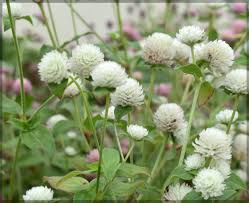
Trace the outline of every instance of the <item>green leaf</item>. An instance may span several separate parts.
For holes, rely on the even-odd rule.
[[[68,83],[68,79],[63,79],[60,84],[53,83],[49,83],[48,86],[51,92],[52,93],[60,98],[61,98],[63,94],[65,89],[66,89]]]
[[[182,66],[177,68],[176,70],[180,70],[185,73],[187,74],[191,74],[192,75],[196,78],[198,78],[202,77],[202,73],[199,67],[195,64],[187,64],[189,65]]]
[[[15,19],[19,20],[23,20],[22,19],[27,21],[31,24],[33,25],[32,17],[27,15],[28,16],[22,16]]]
[[[15,118],[11,118],[8,122],[14,129],[17,129],[21,131],[24,131],[29,129],[29,126],[27,122],[23,120]]]
[[[202,83],[199,94],[198,101],[199,106],[206,104],[208,101],[212,96],[214,92],[214,89],[209,82],[206,81]]]
[[[93,32],[88,32],[81,34],[77,35],[71,39],[67,41],[66,41],[59,47],[62,49],[66,46],[72,42],[76,41],[82,37],[87,35],[94,34]]]
[[[114,112],[116,120],[120,120],[121,118],[127,114],[132,111],[132,107],[130,106],[124,106],[126,107],[120,106],[116,106]]]
[[[246,184],[242,181],[240,177],[238,177],[233,171],[230,176],[226,181],[226,187],[233,190],[246,190],[247,188]]]
[[[44,180],[47,182],[55,189],[64,191],[70,193],[75,193],[81,191],[83,186],[84,187],[87,183],[88,185],[88,181],[81,177],[73,177],[64,181],[60,184],[59,185],[57,184],[61,179],[63,177],[58,176],[46,177],[45,175]]]
[[[31,131],[25,132],[22,135],[22,141],[25,145],[31,149],[35,149],[40,148],[49,153],[49,155],[52,155],[55,151],[55,146],[54,139],[51,133],[44,127],[40,125],[35,129]]]
[[[231,200],[231,199],[237,192],[237,191],[229,189],[225,189],[223,193],[224,194],[217,199],[222,200]]]
[[[8,17],[4,17],[3,20],[4,28],[4,32],[10,29],[11,27],[10,21]]]
[[[4,95],[2,93],[1,96],[2,102],[0,102],[2,112],[5,113],[16,114],[20,114],[22,112],[21,107],[21,106],[12,99],[10,99]]]
[[[40,49],[40,57],[42,57],[47,53],[53,51],[54,49],[52,46],[44,44],[44,46],[43,44],[41,48]]]
[[[208,32],[208,39],[209,41],[213,41],[217,39],[218,39],[218,33],[214,27],[209,27]]]
[[[234,64],[237,65],[247,65],[248,55],[247,57],[244,53],[242,56],[242,54],[237,58],[235,59]]]
[[[77,123],[76,125],[75,121],[71,120],[62,120],[58,122],[58,124],[57,122],[53,128],[53,132],[52,130],[54,136],[58,136],[58,135],[66,133],[68,131],[73,129],[77,127]]]
[[[184,200],[202,200],[203,198],[202,199],[201,193],[197,192],[193,190],[191,192],[187,193],[183,199]]]
[[[116,172],[117,171],[119,166],[120,166],[119,161],[120,163],[120,157],[119,153],[116,149],[108,148],[104,148],[103,151],[103,155],[102,159],[103,165],[103,171],[106,178],[110,181],[115,176]]]
[[[132,164],[126,163],[122,163],[119,168],[116,175],[118,176],[125,177],[133,177],[137,175],[144,175],[149,176],[150,174],[148,168],[143,167],[134,165]]]

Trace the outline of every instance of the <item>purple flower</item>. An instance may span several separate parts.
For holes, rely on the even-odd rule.
[[[247,9],[247,4],[245,3],[232,3],[231,9],[236,13],[245,13]]]
[[[129,139],[125,138],[121,140],[120,143],[123,155],[126,155],[128,153],[129,149]]]
[[[92,150],[88,153],[86,157],[88,163],[89,162],[90,163],[95,162],[99,160],[99,153],[97,149],[94,149]]]
[[[162,83],[158,86],[158,85],[155,86],[154,91],[155,93],[161,96],[163,96],[168,97],[171,91],[171,87],[172,88],[170,84]]]
[[[221,36],[222,40],[223,40],[229,43],[229,42],[233,42],[235,39],[235,34],[233,30],[231,29],[228,29],[224,30],[221,34]]]
[[[133,40],[140,40],[141,38],[141,36],[139,32],[129,23],[124,23],[123,27],[123,31],[127,37]]]
[[[237,34],[243,32],[246,28],[247,24],[246,26],[246,22],[247,21],[238,19],[236,20],[232,23],[232,28],[235,34],[236,33]]]
[[[141,80],[143,77],[143,73],[140,71],[134,71],[132,75],[136,80]]]
[[[20,94],[20,90],[21,84],[20,79],[16,79],[16,81],[15,79],[12,85],[12,88],[13,92],[17,93],[15,94]],[[24,84],[24,89],[25,93],[27,93],[31,92],[32,88],[32,84],[31,83],[28,79],[24,78],[23,82]]]

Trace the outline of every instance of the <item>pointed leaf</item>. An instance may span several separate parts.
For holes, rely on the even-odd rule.
[[[2,94],[1,95],[2,102],[0,102],[2,112],[5,113],[16,114],[20,114],[22,112],[21,107],[21,106],[12,99],[11,99],[6,96]]]
[[[214,89],[209,82],[206,81],[202,83],[199,94],[198,101],[199,106],[206,104],[208,101],[212,96],[214,92]]]
[[[144,175],[149,176],[150,174],[148,168],[143,167],[127,163],[122,163],[119,168],[117,172],[117,176],[126,177],[133,177],[137,175]]]
[[[126,107],[120,106],[116,106],[114,111],[115,117],[118,121],[119,120],[124,116],[130,112],[132,111],[132,107],[130,106],[124,106]]]
[[[10,21],[8,17],[4,17],[3,19],[4,31],[4,32],[10,29],[11,27]]]
[[[53,83],[49,83],[48,86],[51,92],[52,93],[60,98],[61,98],[63,94],[65,89],[66,89],[68,83],[68,79],[63,79],[60,84]]]
[[[63,43],[60,47],[60,48],[64,49],[63,48],[72,42],[76,41],[82,37],[87,35],[94,34],[93,32],[88,32],[81,34],[77,35],[70,40],[67,41]]]
[[[32,17],[27,15],[28,16],[23,16],[15,19],[19,20],[23,20],[22,19],[27,21],[31,24],[33,25],[33,22]]]
[[[202,77],[202,73],[199,67],[195,64],[187,64],[189,65],[182,66],[177,68],[176,70],[180,70],[185,73],[187,74],[191,74],[192,75],[196,78],[198,78]]]

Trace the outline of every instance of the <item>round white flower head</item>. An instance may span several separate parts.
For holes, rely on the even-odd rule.
[[[242,160],[242,161],[247,159],[247,146],[248,136],[245,134],[240,134],[236,136],[235,136],[233,144],[233,153],[234,157],[238,160]]]
[[[216,120],[220,123],[224,124],[228,124],[230,122],[233,112],[233,110],[227,109],[220,111],[216,116]],[[233,121],[234,123],[238,118],[238,112],[236,111],[234,116]]]
[[[68,146],[65,148],[65,153],[69,156],[73,156],[77,154],[77,153],[74,147]]]
[[[65,53],[60,53],[57,51],[51,51],[43,56],[43,57],[38,65],[38,69],[41,80],[48,83],[55,83],[59,84],[64,78],[68,78],[68,61],[67,57]]]
[[[223,84],[226,89],[236,94],[248,94],[249,90],[248,91],[249,85],[249,83],[247,77],[249,73],[246,69],[235,69],[231,71],[225,76],[224,83],[225,84]]]
[[[110,119],[114,120],[115,119],[115,115],[114,110],[115,112],[115,107],[114,106],[110,106],[108,110],[108,116],[107,114],[108,119]],[[101,117],[104,118],[105,116],[105,110],[103,110],[101,114]]]
[[[73,139],[77,137],[78,136],[76,132],[74,131],[69,131],[68,130],[67,135],[70,139]]]
[[[206,61],[209,62],[209,67],[214,76],[218,77],[222,76],[228,72],[229,72],[231,66],[232,66],[234,58],[234,54],[233,49],[224,41],[220,40],[216,40],[214,41],[209,42],[203,47],[199,48],[199,51],[198,58]]]
[[[175,39],[174,40],[173,44],[174,46],[176,51],[175,58],[174,56],[175,60],[182,61],[188,61],[190,57],[190,53],[191,53],[190,47],[185,44],[181,43],[179,40]]]
[[[248,131],[249,121],[245,120],[244,121],[240,121],[238,125],[238,130],[243,133],[248,134]]]
[[[68,81],[68,85],[69,85],[65,90],[63,95],[66,97],[72,97],[77,95],[81,92],[80,91],[77,86],[72,79],[69,77]],[[82,82],[80,78],[77,78],[77,76],[73,74],[70,74],[71,77],[73,77],[78,84],[78,85],[82,87],[83,86]]]
[[[110,61],[105,61],[96,66],[96,67],[92,72],[91,74],[93,82],[92,81],[93,86],[98,87],[116,88],[117,87],[125,83],[128,77],[126,73],[124,68],[119,65],[118,63]]]
[[[181,41],[181,42],[186,44],[190,46],[192,46],[197,43],[199,43],[205,40],[206,38],[206,36],[204,30],[197,26],[184,26],[184,27],[180,29],[178,33],[176,35],[177,39]]]
[[[174,103],[167,103],[169,104],[164,104],[160,105],[154,115],[154,121],[158,129],[162,130],[160,131],[165,131],[172,132],[179,128],[179,127],[184,121],[184,113],[181,107],[178,105]]]
[[[99,48],[99,47],[96,46],[91,44],[82,44],[84,45],[77,46],[72,52],[72,58],[70,59],[71,71],[76,74],[84,78],[88,78],[89,77],[91,72],[95,67],[95,66],[104,61],[104,55]]]
[[[227,179],[231,173],[230,161],[220,160],[215,160],[210,163],[210,167],[215,169],[217,170],[223,175],[224,179]]]
[[[197,175],[193,180],[194,188],[195,188],[197,192],[201,192],[202,193],[202,197],[206,200],[210,197],[217,197],[222,195],[225,188],[224,179],[224,178],[221,173],[217,170],[215,169],[205,168],[201,170],[200,170]]]
[[[141,140],[146,136],[148,135],[148,130],[145,128],[141,126],[137,125],[131,125],[127,126],[127,131],[132,138],[136,140]]]
[[[164,195],[164,198],[167,200],[176,201],[183,200],[183,199],[188,193],[192,191],[192,188],[188,185],[184,183],[180,185],[179,183],[178,183],[174,185],[170,185],[168,188],[168,189]]]
[[[235,171],[235,174],[240,177],[242,181],[246,183],[247,181],[247,172],[243,170],[239,169]]]
[[[63,120],[67,120],[68,119],[64,116],[60,114],[56,114],[56,115],[51,116],[47,121],[46,125],[48,129],[53,129],[54,126],[59,122]]]
[[[122,85],[117,87],[115,91],[111,95],[111,103],[115,106],[119,105],[122,106],[139,106],[143,104],[144,102],[144,94],[142,86],[135,80],[130,78],[126,80],[126,82]]]
[[[48,201],[53,199],[53,190],[52,190],[46,186],[36,186],[38,187],[33,187],[29,190],[27,190],[25,195],[23,195],[23,197],[24,201],[28,203],[28,202],[33,201]]]
[[[186,136],[187,128],[188,123],[185,121],[181,123],[180,123],[178,127],[177,127],[175,131],[174,129],[173,136],[175,136],[177,140],[177,143],[181,145],[184,144],[185,136]]]
[[[148,37],[144,40],[143,48],[142,53],[143,51],[142,56],[145,61],[151,64],[163,64],[172,65],[173,63],[173,59],[175,55],[175,50],[173,44],[173,40],[169,35],[161,33],[154,33]]]
[[[227,134],[223,131],[216,128],[208,128],[204,130],[199,134],[199,138],[196,138],[195,142],[193,144],[196,153],[198,153],[205,157],[210,157],[214,159],[219,159],[230,160],[231,158],[231,148],[232,140],[231,136]]]
[[[10,3],[10,7],[12,16],[15,17],[21,17],[22,15],[22,4],[20,3]],[[2,13],[3,17],[8,17],[8,12],[7,5],[8,4],[4,3],[2,9]]]
[[[203,157],[199,154],[191,154],[193,155],[189,155],[185,160],[185,168],[187,171],[195,169],[198,169],[204,166],[205,162],[205,158]]]

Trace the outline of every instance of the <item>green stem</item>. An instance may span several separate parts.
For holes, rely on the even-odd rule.
[[[83,101],[86,111],[87,115],[89,119],[91,130],[92,128],[94,138],[97,146],[98,150],[100,149],[99,140],[98,142],[97,134],[96,130],[94,126],[92,114],[88,101],[84,92],[81,87],[76,80],[72,77],[70,77],[71,79],[76,85],[79,90],[82,97]]]
[[[108,112],[110,104],[110,95],[109,93],[106,97],[105,111],[104,124],[103,129],[103,133],[101,133],[100,151],[100,153],[99,151],[100,155],[98,164],[97,181],[96,192],[96,196],[97,198],[99,187],[99,182],[101,170],[102,159],[102,155],[104,144],[104,138],[107,133],[106,131],[106,127],[108,118]]]
[[[156,69],[153,67],[151,67],[150,81],[149,88],[149,92],[147,105],[146,114],[146,118],[148,121],[149,114],[151,111],[151,105],[153,94],[154,89],[154,85],[156,74]]]
[[[10,7],[10,0],[6,0],[8,13],[10,21],[11,29],[13,37],[13,39],[17,55],[18,69],[20,81],[20,90],[21,98],[22,114],[22,118],[25,119],[26,119],[25,110],[25,95],[23,77],[24,79],[22,64],[21,59],[21,55],[19,46],[16,34],[15,25],[15,20],[13,19]]]
[[[77,31],[75,19],[74,13],[72,7],[73,9],[73,0],[70,0],[70,9],[71,13],[70,11],[71,15],[72,21],[73,26],[74,36],[77,36]],[[77,44],[79,44],[79,40],[78,39],[76,40]]]
[[[14,193],[15,189],[14,189],[16,185],[15,181],[16,179],[15,172],[16,174],[16,166],[18,158],[18,156],[21,144],[21,138],[22,134],[20,133],[17,144],[16,148],[15,155],[12,168],[11,172],[10,187],[10,200],[14,199],[13,198]]]
[[[183,105],[188,95],[189,90],[192,83],[192,81],[190,78],[187,82],[186,87],[185,87],[181,101],[181,105]]]
[[[131,146],[125,158],[124,162],[126,162],[132,152],[135,145],[134,141],[132,141]]]
[[[233,107],[233,112],[230,120],[227,127],[226,133],[229,134],[229,132],[231,128],[235,114],[238,107],[239,101],[239,96],[241,95],[237,94],[239,95],[236,95]]]
[[[118,135],[116,123],[116,121],[114,121],[114,130],[115,136],[119,151],[122,161],[123,162],[124,162],[124,158],[123,154],[122,149]]]
[[[197,103],[198,99],[199,93],[202,83],[203,82],[199,81],[196,87],[194,95],[193,102],[191,108],[190,115],[188,123],[186,135],[183,146],[181,152],[180,158],[179,161],[178,166],[181,166],[183,163],[184,158],[186,151],[189,138],[191,130],[192,122],[193,118]]]
[[[72,98],[72,99],[74,107],[74,108],[76,115],[77,120],[81,134],[82,134],[85,144],[87,148],[88,153],[91,149],[86,138],[84,134],[84,131],[82,127],[82,123],[79,110],[75,97]]]
[[[191,51],[192,59],[193,63],[196,63],[195,59],[194,50],[194,46],[191,46]]]
[[[48,23],[47,17],[44,10],[43,3],[37,3],[43,16],[45,25],[47,29],[50,39],[54,48],[56,48],[56,43],[52,34],[51,28],[50,27]]]
[[[58,48],[59,46],[59,40],[55,25],[55,23],[51,7],[49,0],[47,0],[47,4],[50,18],[51,19],[52,27],[56,41]]]

